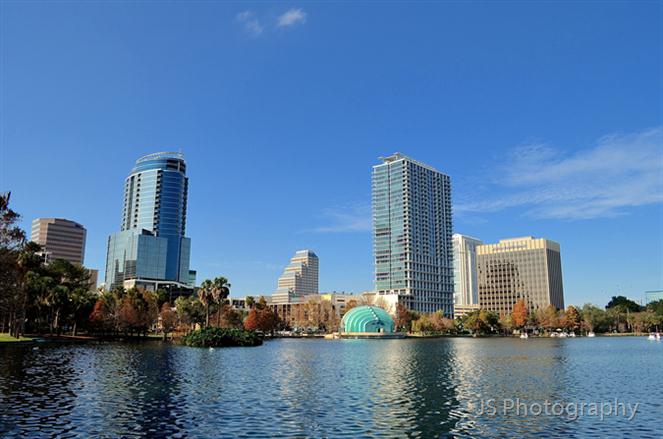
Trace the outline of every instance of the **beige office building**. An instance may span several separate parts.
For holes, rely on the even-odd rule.
[[[319,261],[317,255],[313,252],[309,250],[300,250],[291,258],[290,263],[285,269],[283,273],[278,280],[277,289],[272,296],[271,303],[276,304],[280,304],[289,303],[306,295],[318,294]]]
[[[564,308],[563,286],[559,243],[542,238],[525,237],[501,240],[496,244],[479,245],[476,249],[477,255],[478,297],[480,308],[491,310],[501,315],[510,313],[516,301],[523,299],[531,311],[546,307],[551,304],[560,309]]]
[[[63,259],[73,263],[83,265],[86,239],[86,230],[82,225],[70,220],[58,218],[38,218],[32,221],[31,236],[31,240],[41,245],[43,249],[42,253],[47,262],[56,259]]]

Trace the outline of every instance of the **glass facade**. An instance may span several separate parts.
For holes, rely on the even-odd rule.
[[[185,237],[188,179],[186,175],[186,165],[182,155],[178,153],[157,153],[139,158],[125,182],[124,202],[121,231],[109,237],[106,273],[106,287],[110,289],[120,285],[127,279],[140,279],[165,280],[189,284],[190,239]]]
[[[426,165],[398,153],[382,159],[384,163],[373,167],[372,186],[372,196],[376,290],[379,295],[398,295],[398,300],[409,309],[421,312],[433,312],[441,310],[448,316],[453,316],[453,277],[451,192],[449,177]]]

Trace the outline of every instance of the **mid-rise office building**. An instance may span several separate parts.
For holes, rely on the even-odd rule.
[[[524,300],[531,311],[553,305],[559,309],[564,309],[564,303],[560,248],[558,243],[542,238],[525,237],[501,240],[496,244],[481,245],[477,246],[478,297],[481,308],[490,310],[502,315],[512,312],[513,306],[518,300]]]
[[[182,153],[160,152],[139,158],[125,181],[121,231],[110,235],[108,242],[105,285],[109,290],[119,286],[138,286],[149,289],[155,289],[168,285],[179,287],[191,287],[192,273],[189,268],[190,254],[190,239],[185,236],[188,181],[186,174],[186,165]]]
[[[453,240],[454,262],[454,306],[478,305],[478,288],[476,252],[476,247],[482,244],[480,240],[467,236],[459,234],[454,234],[452,238]]]
[[[272,296],[271,303],[278,304],[289,303],[306,295],[318,294],[319,260],[316,254],[310,250],[298,250],[291,259],[289,264],[284,270],[283,274],[278,278],[277,289]]]
[[[31,240],[42,246],[42,254],[46,262],[56,259],[63,259],[75,264],[83,265],[86,239],[86,229],[80,224],[70,220],[59,218],[37,218],[32,221],[31,234]]]
[[[453,316],[453,291],[454,287],[453,270],[451,188],[449,177],[430,166],[398,153],[381,159],[383,163],[373,167],[372,180],[372,197],[376,294],[395,297],[409,309],[420,312],[433,312],[441,310],[448,316]]]

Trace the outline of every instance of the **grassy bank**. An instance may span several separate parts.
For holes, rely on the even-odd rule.
[[[24,342],[34,341],[32,340],[34,339],[27,337],[23,337],[23,336],[18,339],[14,337],[9,335],[8,333],[0,333],[0,343]]]

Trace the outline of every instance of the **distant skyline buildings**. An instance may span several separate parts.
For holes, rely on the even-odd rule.
[[[477,260],[477,246],[482,245],[482,241],[468,236],[456,233],[452,235],[454,258],[454,305],[460,306],[473,305],[478,305],[478,295]]]
[[[453,268],[451,192],[450,178],[434,168],[399,153],[380,158],[383,163],[373,166],[372,183],[373,239],[375,264],[375,289],[378,295],[397,296],[399,302],[409,309],[420,312],[433,312],[441,310],[448,316],[453,316]]]
[[[111,235],[108,239],[106,270],[106,288],[110,289],[127,284],[155,289],[160,283],[167,282],[192,287],[195,283],[194,273],[189,268],[191,239],[185,237],[188,190],[188,179],[186,175],[186,165],[182,153],[168,152],[159,152],[139,158],[125,181],[121,231]]]
[[[306,249],[297,251],[292,258],[277,281],[277,288],[271,297],[271,303],[276,304],[286,304],[308,295],[318,294],[319,290],[319,258],[313,251]]]
[[[30,237],[32,241],[42,246],[42,253],[45,261],[50,261],[56,259],[63,259],[75,264],[84,265],[86,238],[87,232],[84,226],[76,222],[62,218],[37,218],[32,221]]]
[[[565,308],[561,262],[560,245],[556,242],[542,238],[522,237],[501,240],[497,243],[476,246],[477,256],[478,296],[480,307],[504,315],[512,312],[513,305],[519,300],[524,300],[531,311],[553,305],[560,310]]]

